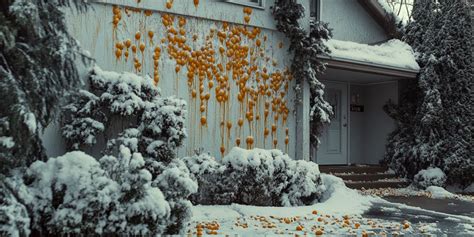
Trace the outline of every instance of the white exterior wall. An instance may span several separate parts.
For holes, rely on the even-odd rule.
[[[356,0],[320,0],[321,2],[320,19],[325,22],[329,22],[329,27],[333,29],[333,38],[339,40],[370,44],[377,43],[388,39],[388,38],[384,30]]]
[[[367,108],[366,112],[365,129],[367,130],[366,141],[364,143],[365,159],[365,163],[370,164],[378,164],[385,154],[385,147],[387,143],[387,137],[395,128],[395,121],[387,115],[383,110],[383,106],[391,99],[394,103],[398,103],[398,82],[395,82],[372,85],[366,88]]]
[[[232,79],[232,73],[226,70],[225,74],[230,78],[229,100],[225,105],[217,103],[215,88],[218,83],[214,78],[214,88],[209,89],[206,80],[204,92],[209,92],[211,97],[204,113],[200,113],[199,89],[196,78],[193,87],[188,86],[187,70],[184,65],[179,72],[175,73],[176,61],[170,57],[167,51],[168,42],[161,42],[161,38],[166,38],[167,33],[161,17],[164,11],[175,15],[174,27],[178,29],[178,15],[186,18],[185,28],[187,43],[194,51],[205,45],[205,39],[214,29],[214,34],[223,29],[223,21],[227,21],[231,27],[244,23],[243,6],[230,3],[208,0],[202,0],[196,8],[192,1],[174,1],[172,9],[166,9],[164,2],[157,5],[156,1],[142,0],[138,6],[135,0],[100,0],[93,4],[93,8],[85,13],[67,13],[68,25],[72,34],[97,61],[97,65],[106,70],[135,72],[133,64],[133,55],[131,51],[127,63],[123,55],[119,60],[115,56],[115,43],[131,39],[134,44],[145,43],[146,47],[143,54],[137,49],[137,55],[143,66],[142,71],[137,74],[154,76],[153,47],[161,46],[158,70],[160,77],[159,85],[163,96],[175,96],[188,101],[187,130],[188,136],[183,147],[178,152],[179,156],[190,155],[198,148],[202,147],[216,157],[220,157],[220,147],[224,145],[226,154],[236,143],[237,137],[241,139],[240,147],[246,148],[246,138],[252,135],[255,141],[253,147],[269,149],[275,147],[288,153],[291,157],[295,157],[296,126],[294,108],[294,80],[288,81],[288,90],[280,89],[277,94],[285,91],[286,95],[282,97],[289,110],[287,122],[282,121],[282,114],[275,120],[277,112],[273,112],[270,105],[269,115],[265,123],[264,114],[265,102],[278,96],[258,96],[253,122],[249,123],[245,117],[246,103],[240,103],[237,99],[238,88]],[[260,72],[266,67],[269,74],[283,71],[291,65],[292,56],[288,54],[288,43],[284,35],[276,31],[270,7],[274,1],[265,1],[265,10],[254,8],[250,18],[250,23],[244,25],[249,31],[258,26],[262,31],[258,37],[261,41],[262,57],[258,56],[250,65],[257,66]],[[59,125],[52,125],[46,129],[43,138],[48,155],[55,156],[64,153],[64,143],[60,137]],[[143,11],[133,12],[129,16],[122,10],[122,19],[115,29],[112,22],[114,16],[111,3],[143,9],[152,10],[153,14],[147,17]],[[215,35],[209,42],[214,45],[216,64],[221,63],[225,66],[229,59],[219,54],[219,40]],[[248,45],[251,49],[258,51],[255,41],[242,36],[242,45]],[[221,130],[221,121],[232,123],[231,129]],[[246,85],[252,86],[257,85],[254,73]],[[153,43],[148,39],[147,31],[154,31]],[[207,126],[201,126],[201,116],[207,116]],[[134,36],[138,30],[142,34],[140,42],[135,40]],[[239,118],[244,118],[244,125],[240,128],[237,123]],[[191,89],[197,89],[197,98],[192,98]],[[273,123],[277,126],[276,132],[272,136],[271,127]],[[303,19],[302,24],[307,27],[310,19]],[[264,128],[270,129],[270,135],[264,136]],[[309,6],[308,0],[301,0],[302,5]],[[285,144],[286,135],[289,139],[289,144]],[[273,140],[277,140],[278,144],[273,147]],[[196,41],[192,40],[194,34],[198,37]],[[97,151],[90,152],[98,155]],[[260,119],[256,120],[258,114]]]
[[[393,82],[386,82],[378,84],[358,85],[351,85],[350,90],[351,96],[359,95],[360,100],[359,104],[364,106],[364,112],[350,112],[350,163],[355,164],[378,164],[383,158],[388,135],[395,129],[395,122],[383,111],[383,107],[389,99],[398,104],[398,81]]]

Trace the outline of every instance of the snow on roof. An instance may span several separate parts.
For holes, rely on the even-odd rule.
[[[414,53],[411,47],[407,44],[399,40],[395,39],[390,40],[382,44],[376,45],[371,45],[363,44],[347,41],[343,41],[331,39],[326,42],[326,44],[331,51],[330,56],[333,57],[346,59],[350,60],[382,65],[396,67],[404,69],[420,70],[419,66],[416,61]]]

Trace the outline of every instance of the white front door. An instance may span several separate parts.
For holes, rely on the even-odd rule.
[[[348,87],[346,83],[325,82],[325,99],[333,106],[334,116],[331,120],[331,123],[324,128],[320,139],[321,143],[317,150],[316,159],[316,163],[325,165],[334,164],[348,164],[347,151],[348,137],[348,96],[347,98],[348,91]]]

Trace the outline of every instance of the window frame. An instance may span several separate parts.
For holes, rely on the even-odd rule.
[[[263,0],[258,0],[259,2],[255,4],[253,4],[247,1],[248,2],[246,2],[242,0],[223,0],[223,2],[239,5],[244,6],[250,7],[262,10],[266,9],[265,8],[265,1]]]

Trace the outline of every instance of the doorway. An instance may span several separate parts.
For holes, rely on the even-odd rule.
[[[328,82],[324,82],[325,86],[325,100],[329,102],[333,108],[334,116],[331,120],[330,124],[326,125],[323,129],[320,140],[321,142],[316,152],[316,163],[323,165],[344,165],[348,164],[348,87],[347,83]],[[315,152],[316,148],[313,149],[313,155]]]

